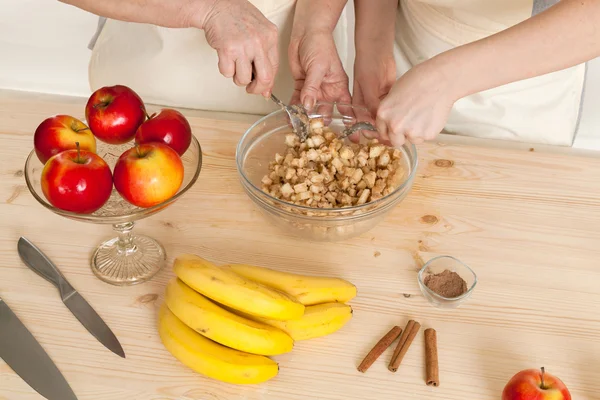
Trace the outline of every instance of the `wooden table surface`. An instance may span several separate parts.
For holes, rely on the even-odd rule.
[[[565,381],[575,399],[599,398],[600,371],[600,159],[564,151],[544,151],[523,146],[512,149],[504,143],[468,140],[419,145],[419,169],[412,191],[381,225],[359,238],[335,244],[316,244],[297,241],[267,224],[240,188],[234,163],[234,146],[249,122],[210,119],[185,110],[203,148],[205,165],[195,186],[171,208],[138,223],[136,229],[161,241],[168,253],[169,265],[148,283],[130,287],[115,287],[96,280],[88,265],[94,247],[112,234],[110,227],[67,220],[48,211],[36,202],[25,186],[23,168],[36,126],[49,115],[63,112],[83,118],[84,99],[0,92],[0,294],[51,356],[81,400],[180,400],[394,399],[497,400],[509,377],[522,369],[543,367]],[[279,376],[259,386],[235,386],[207,379],[186,368],[163,348],[154,325],[166,282],[172,277],[171,263],[175,255],[191,251],[218,263],[244,262],[296,272],[341,276],[357,284],[360,295],[351,302],[355,316],[344,328],[331,336],[299,343],[291,353],[276,358],[280,365]],[[92,337],[61,302],[56,289],[23,265],[15,249],[19,236],[27,236],[48,255],[116,333],[128,357],[124,360],[113,354]],[[417,282],[418,259],[436,254],[452,254],[472,266],[480,281],[471,299],[456,311],[433,309],[420,293]],[[395,375],[386,369],[391,348],[363,375],[355,369],[370,348],[394,324],[404,325],[410,317],[438,331],[441,387],[426,387],[422,330]],[[0,399],[21,400],[42,399],[0,360]]]

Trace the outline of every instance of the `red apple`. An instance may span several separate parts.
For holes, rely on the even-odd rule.
[[[173,109],[163,109],[158,113],[152,115],[138,127],[135,137],[136,143],[140,144],[154,142],[161,142],[167,144],[177,152],[181,157],[190,146],[192,134],[190,125],[184,115],[178,111]]]
[[[88,101],[85,108],[85,115],[90,128],[96,137],[106,143],[113,144],[121,144],[130,141],[135,135],[137,129],[146,117],[146,109],[139,95],[127,86],[121,85],[100,88],[93,92]]]
[[[112,177],[109,165],[98,155],[89,151],[81,150],[77,143],[77,149],[65,150],[50,158],[44,166],[41,177],[41,186],[46,199],[55,207],[67,211],[84,214],[92,213],[102,207],[110,197],[112,189]]]
[[[39,160],[45,165],[48,159],[62,151],[76,148],[76,142],[79,142],[80,149],[96,153],[96,140],[88,126],[78,119],[68,115],[56,115],[46,119],[40,123],[34,134],[34,149]]]
[[[561,380],[554,376],[545,372],[543,366],[540,370],[534,369],[530,369],[521,371],[512,377],[505,387],[502,394],[502,400],[571,400],[571,396],[566,386]]]
[[[181,159],[177,152],[165,144],[156,142],[137,145],[123,153],[119,158],[115,166],[113,175],[115,187],[124,199],[134,205],[145,208],[159,204],[169,199],[176,194],[183,181],[184,169]]]

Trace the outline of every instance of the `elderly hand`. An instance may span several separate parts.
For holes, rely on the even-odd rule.
[[[270,96],[279,64],[279,57],[277,44],[278,38],[277,27],[272,23],[254,6],[248,0],[217,0],[207,14],[203,24],[208,44],[217,51],[219,60],[218,66],[221,74],[228,78],[232,78],[237,86],[246,86],[247,93],[260,94],[266,97]],[[253,66],[256,75],[253,81]]]
[[[332,33],[327,31],[305,31],[298,37],[292,37],[289,48],[289,60],[292,75],[295,81],[294,92],[291,100],[291,104],[301,104],[308,109],[312,108],[317,101],[350,103],[351,99],[348,86],[349,82],[348,77],[344,70],[335,45]]]
[[[457,92],[452,86],[454,81],[451,76],[445,75],[443,66],[439,65],[434,58],[414,67],[397,80],[387,96],[381,102],[378,109],[376,119],[376,126],[382,140],[390,143],[395,147],[401,147],[407,140],[415,144],[420,144],[427,140],[432,140],[441,132],[445,125],[454,102],[458,99]]]

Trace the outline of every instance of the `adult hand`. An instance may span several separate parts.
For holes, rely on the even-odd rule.
[[[292,37],[288,53],[291,71],[294,81],[294,92],[291,100],[292,104],[302,104],[305,108],[310,109],[319,101],[332,102],[351,103],[351,98],[348,87],[349,79],[344,70],[335,45],[332,33],[327,31],[308,31],[297,37]]]
[[[396,79],[396,65],[392,51],[386,52],[374,45],[368,49],[362,50],[358,50],[354,65],[354,82],[352,100],[352,105],[363,106],[369,110],[370,115],[362,118],[373,122],[381,101],[389,92]]]
[[[458,99],[457,92],[452,86],[454,81],[451,76],[444,73],[444,67],[433,58],[412,68],[396,81],[389,93],[381,102],[377,111],[376,125],[381,139],[395,147],[400,147],[407,140],[416,145],[435,138],[445,126],[450,111],[454,103]]]
[[[214,4],[207,14],[203,24],[208,44],[217,51],[219,59],[218,65],[220,73],[227,78],[232,78],[237,86],[246,86],[247,93],[260,94],[266,97],[270,96],[279,64],[279,57],[277,44],[278,38],[277,27],[266,18],[256,7],[246,0],[215,0]],[[253,68],[255,72],[255,79],[253,80]]]

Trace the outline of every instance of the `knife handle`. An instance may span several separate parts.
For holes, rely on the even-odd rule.
[[[24,237],[21,237],[18,242],[18,251],[25,264],[32,270],[58,288],[63,301],[75,292],[74,288],[69,283],[59,270],[45,254],[32,243]]]

